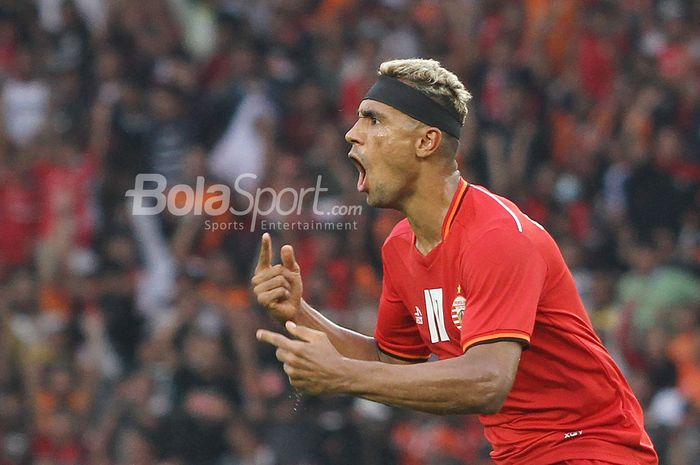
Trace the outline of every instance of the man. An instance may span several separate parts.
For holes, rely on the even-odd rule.
[[[259,262],[252,283],[259,303],[284,325],[293,338],[265,330],[258,331],[258,339],[277,346],[277,357],[295,388],[315,394],[350,394],[391,405],[440,414],[479,413],[496,463],[538,465],[565,464],[658,464],[657,456],[644,429],[642,410],[625,379],[593,330],[571,275],[553,239],[509,201],[461,179],[455,160],[458,139],[470,96],[456,76],[429,59],[388,61],[379,66],[380,77],[359,106],[359,119],[345,137],[353,145],[349,155],[359,168],[358,190],[366,193],[369,205],[400,210],[407,217],[396,226],[383,246],[384,279],[374,339],[335,325],[302,299],[302,281],[291,245],[281,247],[281,264],[271,264],[272,247],[269,235],[263,235]],[[423,364],[433,354],[440,360]]]

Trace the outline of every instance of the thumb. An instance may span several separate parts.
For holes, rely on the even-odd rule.
[[[281,248],[281,254],[282,264],[289,270],[295,272],[299,272],[300,268],[295,258],[294,253],[293,247],[290,245],[286,245]]]
[[[307,327],[298,325],[290,320],[285,323],[285,327],[290,334],[303,341],[310,342],[316,339],[320,336],[324,335],[324,333]]]

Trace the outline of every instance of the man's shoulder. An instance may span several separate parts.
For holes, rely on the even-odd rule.
[[[507,208],[504,208],[506,199],[496,195],[482,187],[471,184],[466,198],[453,220],[451,231],[457,233],[461,240],[470,243],[476,240],[488,231],[495,229],[514,229],[517,233],[517,226]]]
[[[461,208],[455,218],[454,223],[474,241],[485,235],[489,235],[494,230],[502,231],[506,237],[510,235],[516,236],[523,235],[530,237],[533,233],[537,235],[544,232],[544,228],[524,214],[514,202],[507,198],[494,193],[481,186],[471,184],[470,189],[467,208]]]
[[[383,249],[385,250],[389,247],[400,246],[408,244],[409,246],[412,241],[412,236],[413,232],[407,219],[405,218],[396,224],[384,242]]]

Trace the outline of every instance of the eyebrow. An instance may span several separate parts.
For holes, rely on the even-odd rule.
[[[381,119],[385,116],[384,115],[374,110],[370,109],[359,109],[358,112],[359,117],[365,117],[370,118]]]

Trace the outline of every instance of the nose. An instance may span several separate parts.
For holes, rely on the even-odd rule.
[[[360,142],[358,138],[359,132],[358,128],[359,118],[356,122],[345,135],[345,139],[348,143],[355,144],[359,144]]]

